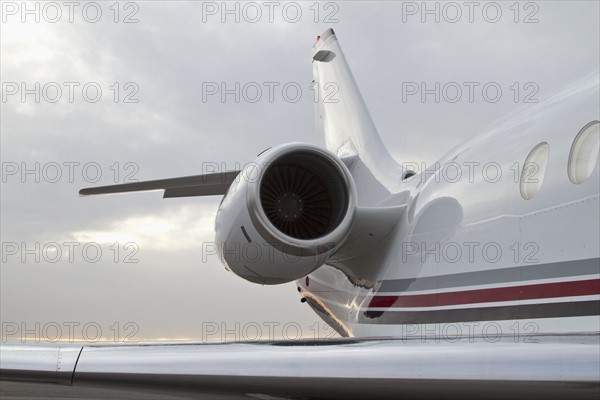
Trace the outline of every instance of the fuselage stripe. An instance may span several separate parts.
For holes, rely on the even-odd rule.
[[[477,321],[522,320],[545,318],[571,317],[600,315],[600,301],[582,301],[570,302],[534,304],[462,309],[419,311],[395,311],[391,309],[387,311],[367,311],[359,315],[358,322],[368,324],[405,324],[466,322]]]
[[[600,294],[600,279],[590,279],[592,280],[562,282],[495,288],[417,295],[387,296],[374,296],[369,303],[368,307],[428,307],[454,305],[480,303],[536,299],[593,295]]]
[[[534,264],[515,267],[483,270],[453,274],[401,279],[387,279],[382,282],[379,292],[404,292],[443,289],[449,289],[455,287],[468,286],[537,280],[600,274],[600,258],[594,258],[552,263]]]

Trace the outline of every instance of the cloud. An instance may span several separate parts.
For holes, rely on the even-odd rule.
[[[397,160],[432,163],[457,144],[486,130],[493,122],[521,105],[512,100],[510,85],[536,82],[540,100],[598,66],[599,48],[598,2],[539,2],[538,23],[515,23],[506,2],[502,21],[492,24],[475,14],[476,22],[420,22],[420,14],[403,21],[403,2],[379,2],[375,8],[367,2],[339,2],[315,15],[310,3],[301,3],[303,16],[297,24],[286,21],[278,9],[273,24],[264,18],[259,23],[221,21],[221,15],[203,15],[202,2],[139,2],[136,23],[121,23],[132,9],[122,10],[117,24],[107,2],[100,22],[86,23],[78,10],[73,21],[21,23],[18,15],[2,24],[2,82],[26,83],[27,88],[56,82],[63,88],[63,97],[56,103],[13,95],[1,103],[1,161],[24,165],[73,162],[99,164],[103,173],[96,183],[78,171],[74,179],[53,183],[18,174],[3,181],[1,194],[2,240],[28,243],[70,240],[105,243],[133,241],[140,244],[139,264],[116,264],[107,258],[96,264],[85,263],[50,265],[13,260],[2,265],[2,317],[22,321],[101,321],[106,330],[112,321],[137,321],[143,331],[139,337],[198,337],[203,322],[298,321],[306,330],[320,319],[300,302],[293,284],[270,288],[252,285],[226,272],[215,256],[203,263],[201,243],[211,239],[218,198],[164,200],[156,193],[79,199],[76,192],[82,187],[115,183],[115,162],[122,182],[129,162],[137,165],[135,179],[144,180],[199,174],[216,163],[230,169],[250,161],[265,148],[290,141],[319,142],[315,134],[310,51],[316,35],[333,26],[385,144]],[[499,103],[486,102],[479,93],[474,103],[464,99],[458,102],[420,100],[420,95],[403,100],[403,83],[416,82],[428,85],[471,82],[498,82],[506,93]],[[265,97],[255,103],[215,95],[203,101],[202,84],[210,81],[231,87],[238,83],[295,82],[304,89],[299,102],[288,102],[278,93],[273,103]],[[103,91],[99,102],[87,101],[81,90],[88,83],[97,83]],[[78,83],[71,103],[64,81]],[[332,13],[339,22],[324,21]],[[128,94],[138,102],[124,102]]]
[[[111,221],[111,225],[105,230],[85,230],[72,232],[69,236],[73,240],[81,242],[111,243],[116,242],[123,243],[132,242],[149,246],[156,250],[173,251],[198,248],[203,242],[213,241],[214,229],[214,207],[207,208],[200,205],[185,205],[159,214],[155,213],[130,217],[116,221]]]

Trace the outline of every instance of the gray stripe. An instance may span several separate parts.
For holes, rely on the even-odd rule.
[[[359,322],[365,324],[410,324],[463,322],[509,320],[521,320],[541,318],[573,317],[578,316],[592,316],[600,314],[600,301],[585,301],[581,302],[550,303],[493,307],[424,311],[367,311],[359,316]]]
[[[406,292],[479,285],[533,280],[597,274],[600,274],[600,258],[589,259],[543,264],[527,265],[516,267],[462,273],[410,279],[384,280],[378,292],[379,296],[385,292]]]

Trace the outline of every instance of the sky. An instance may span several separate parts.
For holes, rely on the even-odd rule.
[[[301,301],[293,283],[276,286],[254,285],[226,271],[208,246],[214,239],[214,220],[220,196],[163,200],[159,193],[80,198],[77,193],[82,187],[164,178],[238,169],[268,147],[288,142],[323,143],[315,128],[311,49],[317,35],[333,27],[384,143],[397,161],[430,165],[453,147],[494,126],[494,122],[515,109],[531,107],[573,81],[600,67],[600,13],[598,1],[476,2],[212,2],[168,1],[26,2],[2,1],[0,78],[2,85],[0,116],[2,177],[1,190],[1,222],[2,262],[0,271],[2,339],[50,341],[80,339],[87,341],[168,340],[245,340],[329,336],[336,335]]]

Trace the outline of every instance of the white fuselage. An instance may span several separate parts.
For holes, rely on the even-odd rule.
[[[415,336],[442,337],[497,334],[525,336],[529,334],[559,332],[600,332],[599,189],[599,170],[596,149],[594,171],[581,183],[572,183],[568,173],[570,155],[575,138],[583,127],[599,118],[598,76],[595,72],[568,89],[535,106],[514,113],[491,130],[455,148],[437,163],[403,181],[399,175],[397,191],[381,205],[407,204],[407,209],[394,230],[365,257],[331,262],[297,282],[309,304],[341,333],[353,336]],[[548,161],[527,157],[535,147],[544,143]],[[353,276],[348,275],[347,270],[360,271]]]

